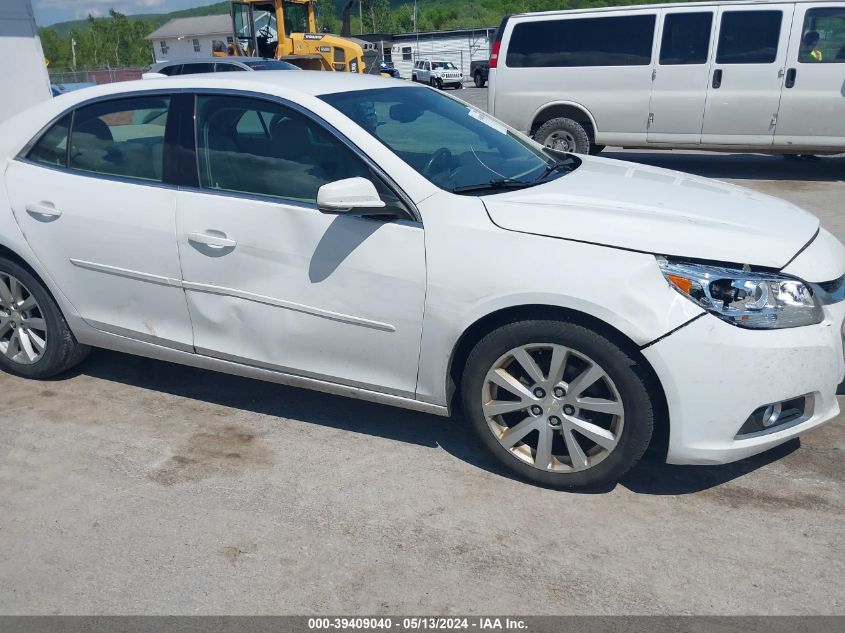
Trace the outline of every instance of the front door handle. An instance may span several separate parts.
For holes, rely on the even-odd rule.
[[[712,85],[713,88],[716,89],[720,88],[722,81],[722,69],[716,69],[713,74]]]
[[[214,249],[231,249],[238,245],[236,241],[228,238],[221,232],[210,233],[194,232],[187,235],[189,242],[201,244]]]
[[[26,204],[26,212],[37,219],[46,220],[54,220],[61,216],[61,212],[52,202],[44,201],[36,203],[30,203]]]
[[[794,88],[795,82],[797,72],[795,68],[789,68],[786,73],[785,84],[785,88]]]

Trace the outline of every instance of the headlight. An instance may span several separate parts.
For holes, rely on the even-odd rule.
[[[658,262],[664,277],[676,290],[716,316],[736,326],[753,329],[772,329],[796,327],[817,324],[823,320],[823,311],[820,303],[806,284],[796,279],[776,274],[751,272],[742,269],[672,261],[659,257]]]

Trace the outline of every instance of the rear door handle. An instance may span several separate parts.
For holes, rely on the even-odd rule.
[[[713,74],[712,85],[713,88],[716,89],[720,88],[722,81],[722,69],[716,69]]]
[[[214,248],[232,248],[238,245],[236,241],[228,238],[226,235],[221,232],[210,233],[208,232],[194,232],[187,235],[189,241],[205,245]]]
[[[789,68],[786,73],[785,84],[785,88],[794,88],[795,82],[797,72],[795,68]]]
[[[194,232],[187,235],[189,242],[199,243],[212,248],[219,249],[233,248],[237,245],[236,241],[228,238],[222,233],[217,234],[211,233]]]
[[[37,203],[28,203],[25,208],[28,213],[37,219],[41,219],[46,220],[55,219],[61,216],[62,212],[55,207],[53,203],[45,201],[42,201]]]

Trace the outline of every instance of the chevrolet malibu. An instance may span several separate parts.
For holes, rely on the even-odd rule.
[[[836,389],[844,374],[842,331],[845,308],[845,248],[809,214],[786,202],[730,185],[653,167],[547,150],[486,114],[435,90],[382,78],[341,74],[267,72],[173,78],[102,86],[58,97],[20,115],[0,128],[0,364],[8,372],[35,379],[52,377],[75,365],[94,346],[443,415],[460,408],[483,444],[515,474],[543,485],[570,489],[615,481],[638,461],[654,438],[667,437],[666,458],[674,464],[724,463],[762,452],[837,416]]]

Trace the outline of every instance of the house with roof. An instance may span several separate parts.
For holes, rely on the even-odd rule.
[[[196,57],[210,57],[217,46],[223,49],[233,41],[231,17],[227,14],[173,19],[151,33],[146,38],[153,43],[155,58],[157,62]]]

